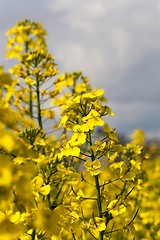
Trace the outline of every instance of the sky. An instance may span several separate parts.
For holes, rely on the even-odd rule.
[[[27,18],[41,23],[47,31],[48,35],[46,39],[48,47],[48,51],[55,57],[55,61],[59,66],[59,73],[80,71],[91,80],[91,84],[93,88],[105,89],[105,95],[108,101],[108,105],[114,113],[114,117],[106,116],[104,121],[108,122],[110,127],[116,127],[117,133],[129,136],[134,129],[140,128],[144,130],[147,139],[160,139],[160,0],[84,0],[26,0],[0,0],[0,37],[1,41],[0,54],[0,65],[4,65],[6,71],[13,66],[13,60],[6,60],[5,56],[7,36],[4,34],[11,28],[13,28],[16,23]]]

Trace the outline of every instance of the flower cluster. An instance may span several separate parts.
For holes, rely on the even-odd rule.
[[[9,70],[9,74],[4,72],[1,66],[0,71],[0,209],[0,239],[9,240],[80,240],[114,240],[153,239],[158,240],[160,236],[160,225],[159,210],[160,197],[159,192],[160,182],[159,151],[157,145],[146,146],[143,132],[139,130],[134,132],[131,142],[124,145],[120,144],[115,128],[110,128],[108,123],[104,123],[103,117],[108,115],[115,116],[107,105],[103,105],[106,101],[103,90],[96,89],[92,90],[88,80],[81,72],[65,73],[58,77],[58,69],[53,56],[48,53],[44,36],[46,32],[40,24],[29,20],[24,20],[6,33],[12,35],[8,40],[7,49],[11,49],[6,52],[8,58],[15,57],[20,62]],[[55,131],[61,132],[56,136],[48,133],[43,129],[47,128],[44,123],[48,119]],[[101,139],[95,139],[96,126],[102,129]],[[61,114],[59,120],[55,110]],[[48,107],[49,99],[52,107]],[[50,79],[51,84],[47,85]]]

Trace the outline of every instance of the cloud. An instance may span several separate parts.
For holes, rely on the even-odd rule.
[[[0,31],[0,36],[1,42],[0,57],[0,65],[5,65],[6,64],[5,60],[5,56],[6,44],[7,37],[5,35],[5,31],[1,30]]]
[[[59,55],[61,57],[60,61],[63,62],[63,66],[67,66],[71,68],[75,66],[76,62],[72,62],[68,63],[68,59],[63,58],[63,53],[66,57],[69,48],[70,50],[70,45],[74,46],[70,54],[76,55],[77,48],[74,47],[75,45],[79,45],[79,48],[83,48],[83,53],[79,57],[79,61],[77,61],[77,67],[81,58],[84,63],[84,69],[86,64],[86,59],[88,59],[88,73],[90,77],[97,76],[95,72],[92,74],[93,69],[91,64],[92,54],[88,54],[94,49],[100,49],[97,51],[106,57],[94,63],[99,65],[99,69],[98,73],[102,73],[101,77],[105,75],[109,77],[113,72],[117,72],[114,79],[111,80],[115,82],[120,81],[117,75],[121,76],[125,72],[127,68],[131,67],[148,49],[152,49],[159,46],[159,40],[160,34],[158,30],[159,27],[157,23],[160,22],[160,16],[157,7],[159,5],[158,1],[154,1],[154,4],[149,1],[130,1],[132,0],[122,1],[117,0],[109,1],[103,1],[89,0],[82,4],[80,0],[69,1],[61,0],[53,1],[48,1],[47,4],[48,9],[55,14],[55,20],[60,21],[62,25],[58,26],[54,25],[57,35],[56,37],[54,32],[51,36],[55,40],[55,44],[59,50],[63,49]],[[58,35],[62,36],[60,32],[63,27],[63,38],[61,39]],[[96,81],[94,77],[92,81]]]
[[[112,101],[107,104],[111,107],[111,108],[114,114],[114,117],[107,116],[106,115],[105,120],[109,123],[110,127],[116,127],[118,133],[125,133],[129,136],[132,132],[134,129],[141,128],[146,132],[147,137],[151,138],[157,137],[159,138],[158,134],[154,135],[156,132],[156,130],[159,131],[159,112],[157,112],[157,109],[159,109],[159,104],[158,102],[153,105],[152,103],[146,102],[142,100],[141,101],[137,101],[135,100],[130,103],[126,102],[124,103],[112,102]]]

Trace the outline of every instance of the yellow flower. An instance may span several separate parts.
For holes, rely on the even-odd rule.
[[[47,118],[53,119],[52,118],[54,117],[55,113],[55,112],[51,110],[47,110],[49,111],[46,111],[46,114]]]
[[[21,35],[17,35],[15,39],[15,41],[19,43],[21,46],[24,42],[29,41],[29,39],[27,35],[25,34]]]
[[[49,234],[51,235],[54,234],[58,235],[59,231],[60,231],[59,224],[60,219],[58,214],[56,213],[56,209],[52,210],[52,211],[45,206],[44,202],[42,202],[39,206],[37,212],[35,216],[34,223],[35,228],[41,229],[45,231]]]
[[[61,155],[64,156],[68,157],[69,156],[79,156],[80,152],[80,148],[75,146],[71,146],[68,142],[66,145],[66,146],[61,149]]]
[[[105,230],[106,229],[106,225],[103,219],[104,218],[94,217],[94,220],[92,219],[89,220],[89,223],[85,223],[83,228],[84,230],[84,232],[89,231],[91,232],[94,237],[94,238],[98,239],[99,235],[99,232],[101,232]]]
[[[29,106],[27,105],[26,107],[22,107],[21,109],[25,114],[29,114]]]
[[[7,49],[11,48],[13,44],[15,41],[15,39],[10,37],[9,37],[7,41]]]
[[[105,123],[104,122],[99,116],[99,114],[96,110],[92,109],[87,116],[86,116],[82,118],[82,122],[86,123],[90,130],[92,130],[95,126],[99,125],[97,126],[101,126]]]
[[[109,124],[107,123],[105,123],[103,127],[103,131],[106,133],[108,133],[112,130],[109,128]]]
[[[83,144],[86,140],[86,134],[84,133],[80,133],[76,132],[78,133],[75,132],[71,137],[70,141],[68,142],[73,146],[79,146]]]
[[[30,76],[27,76],[25,79],[25,83],[32,86],[33,85],[37,82],[35,81],[33,81]]]
[[[36,67],[35,67],[31,73],[33,75],[35,75],[40,72],[40,69]]]
[[[67,94],[63,94],[65,95],[60,98],[59,99],[55,97],[53,98],[53,102],[50,103],[51,105],[54,104],[57,106],[61,106],[66,103],[67,99],[68,101],[68,96],[69,98],[71,94],[69,93],[65,93]]]
[[[13,133],[9,131],[3,131],[3,132],[1,131],[0,141],[0,145],[6,149],[7,151],[11,151],[16,148],[17,140],[15,135],[13,135]]]
[[[42,108],[41,113],[42,118],[46,113],[46,109],[44,108]]]
[[[99,141],[95,141],[95,143],[92,147],[91,145],[91,148],[94,152],[99,151],[103,151],[106,145],[106,142],[103,142],[103,143]]]
[[[25,227],[23,225],[19,224],[14,224],[11,222],[10,222],[8,218],[4,218],[3,221],[0,222],[0,239],[6,240],[10,240],[19,239],[19,238],[24,231],[25,233]]]
[[[3,73],[3,68],[4,67],[0,66],[0,85],[7,86],[7,85],[11,85],[12,84],[12,80],[10,74]]]
[[[60,123],[58,127],[60,127],[62,125],[64,127],[66,127],[66,124],[68,120],[68,116],[66,114],[65,117],[64,115],[60,121]]]
[[[143,145],[144,143],[144,132],[142,130],[138,129],[136,131],[135,129],[132,135],[131,136],[131,140],[132,138],[131,144],[135,145],[139,144]]]
[[[6,57],[9,58],[13,58],[13,57],[17,58],[19,56],[19,52],[23,50],[23,47],[18,45],[14,45],[14,48],[10,50],[9,49],[6,53]]]
[[[104,90],[100,89],[96,89],[88,93],[84,94],[84,98],[88,98],[93,99],[97,97],[102,95],[104,92]]]
[[[84,164],[84,166],[88,172],[89,172],[91,176],[95,176],[99,174],[101,171],[102,170],[97,169],[101,167],[101,164],[99,160],[97,159],[92,162],[89,160],[87,160]]]
[[[0,186],[10,186],[10,185],[12,181],[12,164],[9,159],[10,158],[4,155],[1,155],[0,158]]]
[[[96,229],[100,232],[105,230],[106,228],[105,222],[104,222],[103,218],[95,217],[95,221],[94,223],[93,219],[90,219],[89,224],[89,228],[98,228]],[[97,226],[95,226],[95,223],[96,223]]]
[[[6,52],[6,57],[8,58],[12,58],[20,56],[19,55],[19,51],[14,50],[10,50]]]
[[[29,100],[29,95],[28,94],[24,94],[23,97],[22,97],[25,102],[28,102]],[[27,107],[28,107],[28,106],[27,105]]]
[[[42,91],[40,91],[42,95],[42,96],[47,95],[46,90],[42,89],[40,90]]]
[[[77,94],[80,94],[86,92],[88,89],[88,85],[87,84],[83,82],[84,83],[76,84],[75,85],[75,90]]]
[[[112,215],[113,217],[114,215],[114,217],[119,215],[125,212],[126,212],[127,208],[126,207],[123,203],[119,203],[117,199],[112,201],[111,201],[108,206],[109,207],[107,207]]]
[[[16,185],[16,192],[19,197],[25,199],[27,199],[31,197],[33,193],[33,185],[30,178],[29,177],[21,176],[17,182]]]
[[[23,70],[21,65],[16,64],[13,68],[9,69],[9,71],[7,71],[15,76],[22,76],[22,70]],[[23,76],[27,75],[25,74],[27,73],[23,73]]]
[[[35,92],[32,96],[32,100],[35,101],[37,100],[37,93]]]

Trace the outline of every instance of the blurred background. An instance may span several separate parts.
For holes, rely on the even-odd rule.
[[[112,110],[115,116],[113,117],[107,116],[104,121],[108,122],[110,127],[116,127],[118,135],[129,137],[134,129],[139,128],[144,130],[148,140],[160,140],[160,0],[154,0],[87,0],[83,1],[79,0],[29,0],[25,1],[21,0],[0,0],[0,37],[1,41],[0,50],[0,65],[4,65],[4,71],[6,71],[14,65],[14,59],[5,60],[5,55],[7,39],[5,33],[19,21],[26,19],[34,20],[41,23],[47,30],[48,35],[46,39],[48,46],[48,52],[52,54],[55,58],[55,62],[59,64],[59,73],[68,72],[80,71],[91,80],[91,84],[94,89],[99,88],[105,90],[105,95],[108,100],[108,105]]]

